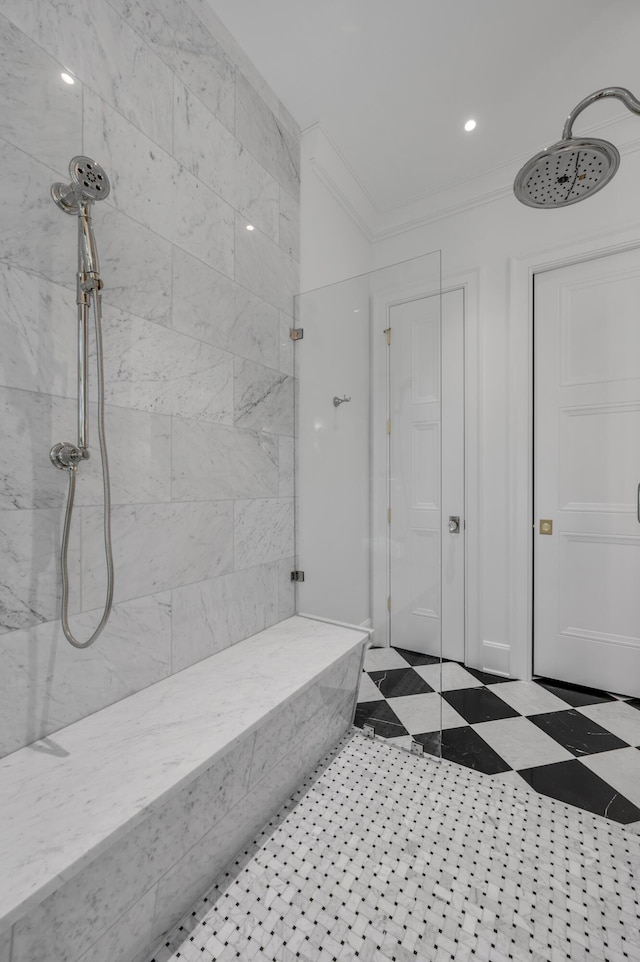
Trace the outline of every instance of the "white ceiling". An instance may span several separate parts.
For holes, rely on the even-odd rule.
[[[387,212],[500,167],[510,179],[529,155],[560,138],[565,117],[583,97],[602,86],[627,86],[640,97],[640,0],[209,0],[213,9],[303,130],[320,122],[377,211]],[[591,107],[576,124],[577,133],[595,128],[627,113],[618,101],[604,101]],[[466,135],[462,124],[472,116],[479,122],[476,131]]]

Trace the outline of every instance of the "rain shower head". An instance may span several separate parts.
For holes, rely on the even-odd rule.
[[[614,145],[604,140],[580,138],[560,141],[537,154],[522,167],[515,180],[514,191],[518,200],[530,207],[543,208],[561,207],[576,203],[603,188],[616,173],[620,160],[619,152]]]
[[[563,130],[562,140],[543,150],[527,161],[516,176],[513,189],[517,199],[527,206],[546,209],[569,206],[580,201],[602,189],[614,177],[620,162],[620,155],[615,146],[607,141],[594,138],[573,138],[572,125],[579,113],[592,103],[607,97],[613,97],[622,101],[629,110],[640,115],[640,102],[626,88],[610,87],[594,92],[578,104],[568,117]]]
[[[110,182],[103,168],[92,159],[84,156],[76,156],[70,161],[69,169],[71,183],[67,185],[60,183],[53,184],[51,188],[51,195],[58,207],[67,213],[77,214],[82,205],[106,198],[110,191]]]

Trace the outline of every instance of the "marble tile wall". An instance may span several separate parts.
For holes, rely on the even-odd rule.
[[[4,431],[0,455],[0,655],[6,668],[0,681],[0,755],[13,751],[291,615],[294,601],[289,580],[293,554],[293,357],[289,334],[298,279],[299,135],[296,126],[208,8],[197,0],[31,0],[5,0],[0,11],[0,207],[0,409]],[[52,443],[75,438],[75,299],[76,227],[50,201],[50,183],[68,180],[68,162],[76,154],[93,155],[111,176],[111,195],[93,209],[103,280],[106,413],[112,483],[116,602],[109,626],[93,648],[81,653],[67,645],[59,626],[59,554],[67,478],[48,463]],[[72,626],[84,637],[100,619],[105,577],[101,540],[101,480],[93,402],[90,459],[79,478],[70,556]],[[63,69],[77,78],[73,87],[61,81]]]

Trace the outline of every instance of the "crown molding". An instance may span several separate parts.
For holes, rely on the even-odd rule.
[[[452,183],[427,194],[391,208],[380,209],[320,122],[302,131],[302,151],[313,171],[368,240],[372,243],[390,238],[501,200],[511,195],[514,175],[532,154],[522,154],[505,163],[464,180]],[[608,137],[616,144],[622,157],[640,151],[637,117],[624,115],[589,128],[583,128],[581,136],[602,134],[605,129]]]

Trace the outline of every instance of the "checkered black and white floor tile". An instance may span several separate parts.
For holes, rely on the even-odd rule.
[[[421,744],[425,751],[500,779],[627,825],[640,821],[640,700],[543,681],[513,681],[467,668],[455,662],[444,662],[441,669],[438,659],[402,649],[382,648],[368,650],[360,689],[355,725],[373,727],[376,734],[401,747],[409,748],[413,740]],[[439,731],[442,712],[442,738]]]

